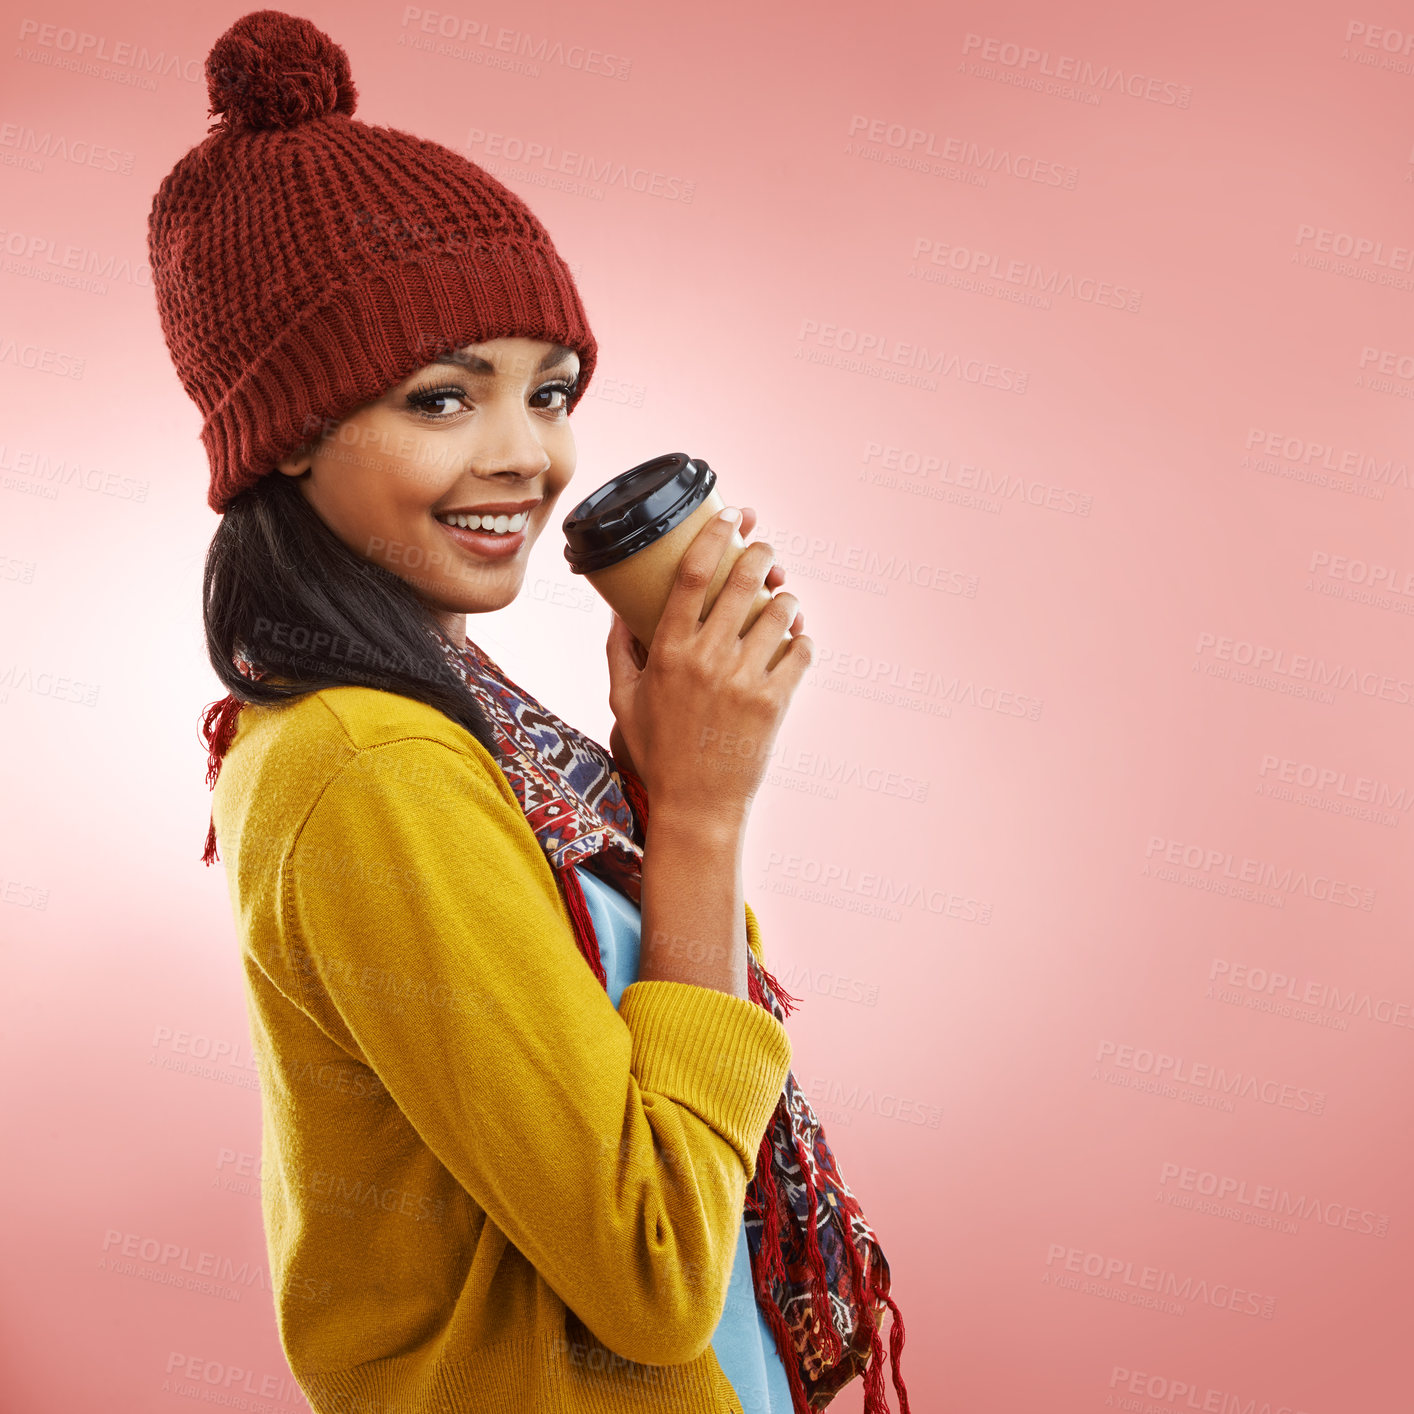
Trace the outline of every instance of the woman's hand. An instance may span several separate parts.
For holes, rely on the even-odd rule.
[[[606,646],[611,680],[610,705],[616,721],[609,741],[616,760],[628,765],[644,782],[660,819],[664,810],[691,815],[709,824],[742,829],[786,708],[813,656],[814,643],[801,632],[804,620],[793,593],[779,592],[744,634],[741,627],[761,586],[777,589],[785,579],[769,545],[752,541],[732,566],[705,620],[701,618],[706,591],[730,542],[733,525],[715,517],[696,536],[684,556],[648,654],[615,614]],[[765,667],[788,624],[795,640],[773,669]],[[755,523],[754,512],[742,517],[743,538]]]
[[[609,748],[614,761],[621,769],[625,768],[637,775],[638,771],[616,718],[610,731]],[[757,514],[753,508],[744,506],[738,532],[744,540],[749,537],[757,521]],[[783,585],[785,577],[783,567],[773,563],[763,582],[766,587],[773,591]],[[646,662],[646,654],[641,643],[635,636],[628,634],[630,651],[636,667],[642,669]],[[796,616],[791,626],[792,634],[803,633],[804,617],[802,610]]]

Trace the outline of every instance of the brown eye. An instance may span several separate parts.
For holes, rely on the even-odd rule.
[[[439,387],[415,390],[407,396],[408,405],[423,414],[427,420],[448,420],[450,415],[440,409],[438,405],[457,400],[465,402],[468,396],[463,389],[452,387]]]
[[[539,397],[547,394],[552,395],[559,394],[563,395],[563,401],[550,409],[556,411],[567,411],[569,402],[574,392],[575,384],[561,381],[547,385],[537,390],[533,396]]]

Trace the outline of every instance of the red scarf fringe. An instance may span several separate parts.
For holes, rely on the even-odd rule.
[[[905,1330],[901,1312],[890,1294],[882,1293],[883,1299],[889,1308],[892,1316],[889,1349],[892,1382],[899,1397],[901,1414],[911,1414],[906,1388],[899,1369],[900,1358],[905,1338]]]
[[[852,1240],[845,1243],[850,1260],[856,1291],[861,1293],[862,1317],[869,1334],[871,1353],[865,1373],[865,1414],[890,1414],[884,1382],[884,1355],[873,1305],[879,1299],[888,1305],[893,1317],[890,1334],[889,1360],[891,1377],[900,1402],[900,1414],[910,1414],[909,1400],[899,1367],[905,1334],[901,1313],[891,1295],[876,1288],[873,1271],[866,1274],[863,1270],[863,1258]]]
[[[575,866],[571,863],[558,872],[574,927],[575,936],[581,952],[600,984],[607,989],[607,979],[602,963],[590,913]]]
[[[226,752],[235,734],[238,717],[242,702],[232,694],[209,704],[202,716],[201,736],[208,748],[208,766],[206,780],[207,788],[214,788]],[[208,866],[219,859],[213,815],[210,822],[201,861]]]
[[[780,1245],[779,1224],[768,1219],[777,1211],[781,1200],[771,1167],[772,1150],[769,1131],[763,1138],[757,1158],[756,1171],[762,1174],[767,1219],[762,1223],[762,1243],[753,1284],[757,1297],[757,1305],[764,1315],[772,1332],[790,1387],[794,1414],[810,1414],[806,1393],[799,1371],[792,1338],[784,1317],[769,1291],[771,1278],[786,1279]]]

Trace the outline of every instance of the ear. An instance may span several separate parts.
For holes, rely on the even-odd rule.
[[[313,447],[307,444],[276,463],[276,469],[287,476],[299,477],[304,475],[310,471],[313,457]]]

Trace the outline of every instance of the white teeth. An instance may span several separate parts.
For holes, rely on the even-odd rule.
[[[483,518],[477,515],[456,514],[452,515],[437,515],[437,519],[444,523],[466,529],[489,531],[496,533],[513,533],[522,529],[528,521],[528,512],[522,512],[509,516],[503,514]]]

